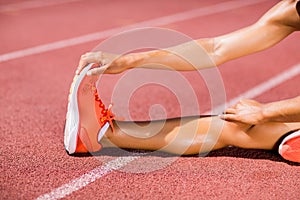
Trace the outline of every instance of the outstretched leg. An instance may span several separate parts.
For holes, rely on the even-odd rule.
[[[183,155],[196,154],[218,149],[228,146],[234,146],[242,148],[262,149],[271,150],[279,139],[281,137],[288,132],[300,128],[300,123],[268,123],[254,126],[238,123],[226,122],[216,117],[208,117],[204,118],[194,117],[186,117],[184,118],[170,119],[165,121],[143,122],[125,122],[115,121],[115,132],[108,130],[105,136],[101,141],[104,147],[115,146],[122,148],[126,148],[152,150],[158,150]]]
[[[244,124],[228,122],[224,121],[217,117],[209,117],[205,118],[193,117],[188,117],[173,119],[168,119],[164,121],[140,122],[136,123],[132,122],[126,122],[114,121],[114,115],[103,104],[99,98],[94,86],[97,78],[85,76],[86,71],[93,67],[89,65],[75,78],[70,90],[68,109],[66,120],[64,143],[65,147],[69,154],[77,153],[98,151],[102,148],[101,143],[105,146],[117,146],[123,148],[128,148],[152,150],[159,150],[177,154],[196,154],[222,148],[230,145],[245,148],[272,149],[277,140],[290,130],[300,129],[300,123],[269,123],[253,126]],[[116,127],[114,134],[110,128]]]

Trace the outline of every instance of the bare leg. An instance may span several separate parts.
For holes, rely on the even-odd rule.
[[[149,123],[143,122],[136,123],[115,121],[115,133],[112,133],[110,129],[101,141],[104,147],[116,146],[122,148],[153,150],[158,150],[183,155],[196,154],[218,149],[228,146],[235,146],[243,148],[250,148],[271,150],[279,138],[286,133],[295,129],[300,128],[300,123],[268,123],[252,127],[248,125],[222,121],[217,117],[198,118],[196,117],[187,117],[180,119],[173,119],[165,121],[157,121]]]

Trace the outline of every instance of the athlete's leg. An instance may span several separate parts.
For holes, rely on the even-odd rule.
[[[259,149],[272,150],[279,139],[287,133],[294,130],[299,129],[300,129],[300,123],[263,123],[265,124],[256,125],[244,132],[242,131],[239,132],[239,139],[241,140],[235,141],[233,145],[238,147],[245,148]],[[230,133],[232,134],[227,134],[228,137],[234,137],[234,133]]]
[[[251,128],[249,125],[227,122],[215,117],[202,118],[196,117],[188,117],[162,121],[158,121],[146,123],[122,122],[114,121],[115,133],[113,134],[109,128],[114,117],[110,110],[105,108],[98,96],[94,86],[95,82],[98,78],[85,76],[86,71],[93,66],[89,64],[79,76],[74,78],[74,82],[71,88],[66,124],[64,141],[66,150],[71,154],[74,153],[99,151],[101,148],[99,141],[107,145],[114,144],[123,148],[131,148],[155,150],[160,150],[180,154],[195,154],[225,147],[229,145],[245,148],[252,148],[271,149],[278,139],[283,135],[291,130],[300,128],[300,124],[272,123],[260,125]],[[106,133],[106,137],[101,140],[104,133]]]
[[[224,136],[222,134],[232,131],[242,130],[240,128],[236,128],[237,125],[228,126],[229,123],[218,119],[219,118],[211,118],[185,117],[186,118],[170,119],[165,121],[141,122],[137,123],[131,122],[115,122],[115,131],[113,134],[110,129],[101,141],[101,143],[104,147],[114,145],[123,148],[143,149],[150,150],[159,150],[177,154],[196,154],[196,153],[209,151],[213,149],[217,149],[222,148],[228,145],[227,141],[223,141]]]
[[[217,117],[200,118],[194,117],[187,117],[185,118],[162,121],[148,122],[150,123],[142,122],[137,123],[131,122],[115,122],[115,130],[114,134],[110,129],[101,141],[101,142],[104,147],[115,146],[122,148],[126,148],[152,150],[159,150],[177,154],[196,154],[218,149],[228,146],[235,146],[243,148],[251,148],[271,150],[280,137],[291,130],[300,128],[300,123],[287,124],[281,123],[270,123],[259,125],[252,127],[248,125],[222,121]]]

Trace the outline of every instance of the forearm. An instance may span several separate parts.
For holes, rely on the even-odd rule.
[[[269,122],[300,122],[300,96],[298,96],[298,97],[286,100],[279,101],[266,104],[264,106],[262,113],[263,115],[264,121]]]

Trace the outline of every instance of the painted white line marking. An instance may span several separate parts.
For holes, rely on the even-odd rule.
[[[113,160],[109,162],[102,166],[96,168],[85,174],[77,178],[70,181],[69,183],[65,184],[60,187],[53,190],[49,193],[43,195],[37,198],[37,200],[50,200],[61,199],[74,192],[81,189],[87,185],[93,182],[111,172],[119,169],[136,159],[139,157],[127,156],[129,157],[120,157]]]
[[[82,188],[113,171],[121,168],[126,165],[130,162],[134,160],[139,158],[139,156],[134,157],[120,157],[107,163],[104,165],[94,169],[88,173],[84,174],[80,177],[70,181],[69,183],[65,184],[60,187],[53,190],[49,193],[43,195],[37,198],[39,200],[49,199],[52,200],[56,199],[60,199]],[[242,94],[228,102],[229,106],[237,102],[242,98],[253,98],[264,93],[265,92],[296,76],[300,74],[300,63],[295,66],[264,82]]]
[[[25,49],[19,50],[4,54],[0,55],[0,62],[7,61],[23,57],[37,54],[59,49],[66,47],[72,46],[102,39],[121,32],[127,30],[135,28],[157,26],[161,26],[190,19],[203,16],[214,14],[239,8],[264,2],[270,0],[253,0],[249,1],[241,0],[234,0],[199,8],[167,16],[145,21],[127,26],[110,29],[103,31],[72,38],[55,42],[37,46]]]
[[[11,12],[23,10],[37,8],[49,6],[58,5],[72,2],[79,1],[81,0],[42,0],[44,1],[38,0],[33,0],[31,1],[25,1],[17,3],[2,5],[0,7],[0,13]]]
[[[239,100],[247,98],[248,99],[254,98],[266,92],[292,78],[295,77],[300,74],[300,63],[279,74],[262,83],[247,91],[232,99],[224,105],[223,105],[216,107],[212,113],[221,113],[224,111],[223,109],[229,106],[236,104]],[[204,113],[206,114],[210,114],[210,112],[208,113]]]

